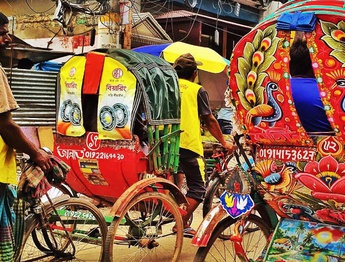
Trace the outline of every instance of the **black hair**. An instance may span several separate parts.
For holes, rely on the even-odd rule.
[[[176,66],[175,69],[179,78],[185,79],[189,79],[191,78],[193,74],[196,69],[190,68],[186,69],[182,69],[180,66]]]
[[[9,23],[9,21],[6,15],[4,15],[1,11],[0,13],[0,26],[3,26]]]
[[[306,77],[315,78],[315,77],[312,66],[312,62],[310,56],[309,50],[305,41],[301,39],[297,39],[292,45],[290,49],[290,73],[292,77],[298,76],[301,77]]]
[[[18,63],[18,68],[21,69],[31,69],[33,67],[34,63],[33,61],[27,58],[23,58],[19,60]]]

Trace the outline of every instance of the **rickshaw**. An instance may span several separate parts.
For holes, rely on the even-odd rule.
[[[236,116],[247,143],[252,148],[255,164],[250,173],[243,170],[240,165],[232,170],[226,183],[227,190],[221,196],[221,204],[210,211],[203,220],[192,243],[199,247],[194,261],[343,261],[345,257],[344,252],[345,226],[344,155],[345,135],[344,131],[345,111],[344,93],[345,65],[345,1],[341,0],[330,1],[313,0],[309,1],[290,1],[260,23],[239,41],[233,51],[230,65],[229,88],[226,98],[236,109]],[[329,133],[317,133],[306,132],[297,113],[291,90],[289,65],[290,57],[290,47],[297,32],[302,33],[307,43],[321,99],[325,112],[333,130]],[[254,213],[263,202],[253,198],[258,195],[271,210],[266,217]]]
[[[160,58],[128,50],[116,49],[98,49],[83,55],[77,55],[68,60],[61,69],[58,78],[57,124],[54,140],[54,153],[72,168],[67,177],[66,184],[76,192],[91,198],[110,211],[104,214],[109,226],[103,257],[105,261],[155,261],[160,258],[169,261],[177,261],[181,252],[183,237],[183,228],[181,214],[183,205],[188,201],[171,179],[173,173],[177,171],[179,157],[178,153],[180,130],[180,96],[177,76],[172,66]],[[175,224],[178,232],[171,232]]]

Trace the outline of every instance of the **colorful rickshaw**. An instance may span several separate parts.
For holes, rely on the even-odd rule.
[[[233,51],[230,67],[229,91],[225,98],[235,106],[237,119],[248,143],[252,146],[255,157],[255,166],[251,173],[244,172],[240,167],[236,168],[228,180],[228,191],[222,195],[223,206],[210,211],[192,242],[199,247],[195,262],[217,257],[223,262],[225,255],[229,260],[232,254],[235,261],[341,261],[345,258],[342,248],[345,237],[345,193],[344,188],[345,92],[343,83],[345,78],[345,1],[333,1],[313,0],[311,1],[289,1],[259,24],[238,42]],[[323,107],[333,131],[329,133],[307,132],[301,122],[296,109],[291,89],[289,65],[290,59],[290,48],[297,31],[306,40]],[[269,218],[256,217],[253,213],[257,204],[253,196],[257,192],[280,218],[276,226],[272,228],[267,225]],[[250,237],[256,232],[262,232],[258,238]],[[232,227],[233,232],[224,231]],[[251,223],[256,225],[250,228]]]
[[[111,212],[104,217],[110,224],[105,251],[105,259],[119,261],[126,258],[132,261],[153,261],[158,258],[170,261],[177,261],[181,252],[183,236],[180,204],[186,203],[185,197],[170,179],[172,174],[177,171],[180,128],[180,96],[177,76],[172,66],[160,58],[127,50],[118,49],[110,50],[103,49],[90,52],[85,55],[74,56],[64,64],[60,71],[58,82],[57,122],[55,140],[54,153],[72,167],[65,181],[73,190],[97,201],[102,206],[111,207]],[[171,230],[175,223],[178,228],[177,234],[173,234]],[[129,257],[127,249],[132,248]]]

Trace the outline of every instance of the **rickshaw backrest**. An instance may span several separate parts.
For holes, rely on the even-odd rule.
[[[343,142],[345,137],[344,131],[345,115],[344,87],[345,73],[345,43],[342,38],[345,34],[344,19],[344,11],[338,11],[337,16],[334,8],[316,5],[324,4],[323,1],[308,1],[309,7],[302,5],[307,1],[292,1],[295,2],[294,8],[289,5],[279,11],[268,20],[264,21],[238,42],[234,50],[230,66],[230,86],[233,98],[236,102],[237,116],[242,125],[243,130],[254,143],[273,145],[286,145],[309,146],[313,145],[312,139],[305,131],[299,119],[291,94],[289,64],[290,59],[289,52],[295,31],[303,31],[308,45],[322,101],[329,121],[338,139]],[[344,1],[333,1],[338,4]],[[308,24],[297,24],[303,22]],[[310,10],[313,5],[314,9]]]
[[[344,170],[345,106],[345,1],[329,1],[313,0],[311,1],[290,1],[257,26],[239,41],[234,49],[230,64],[230,76],[229,80],[230,94],[228,98],[236,106],[236,118],[240,122],[242,130],[248,139],[256,148],[254,177],[258,184],[258,189],[280,216],[285,217],[338,224],[345,224],[345,219],[341,219],[345,202],[345,193],[343,189],[345,184]],[[295,107],[291,91],[289,66],[290,58],[290,47],[297,31],[303,32],[309,51],[320,95],[326,114],[334,133],[330,135],[307,133],[302,125]]]
[[[72,57],[61,69],[58,81],[57,131],[60,135],[72,137],[84,137],[87,132],[96,132],[98,140],[113,140],[115,144],[122,140],[132,141],[135,137],[140,137],[140,144],[146,144],[149,148],[150,169],[158,173],[163,173],[172,170],[176,171],[178,163],[178,152],[180,128],[180,97],[177,74],[171,65],[161,58],[129,50],[117,49],[112,50],[104,49],[98,49],[85,54]]]

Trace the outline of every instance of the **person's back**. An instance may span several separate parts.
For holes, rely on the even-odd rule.
[[[304,128],[307,132],[332,132],[333,130],[327,118],[320,96],[319,91],[312,67],[312,64],[306,42],[301,39],[297,39],[292,45],[290,51],[290,69],[291,79],[290,79],[292,94],[297,113]]]
[[[203,157],[203,148],[200,129],[201,119],[204,121],[205,125],[213,136],[220,142],[225,149],[232,150],[233,145],[224,138],[218,123],[216,119],[213,115],[210,106],[207,91],[200,85],[194,83],[197,73],[197,65],[200,65],[190,53],[181,55],[177,58],[173,65],[179,78],[179,85],[181,96],[181,122],[180,127],[182,131],[180,139],[179,162],[179,169],[176,175],[177,184],[181,188],[183,177],[185,175],[188,189],[186,195],[189,204],[186,209],[186,213],[182,217],[184,228],[184,235],[190,237],[195,235],[196,231],[190,227],[188,223],[189,219],[194,211],[203,200],[206,192],[205,183],[205,165]],[[177,231],[175,227],[172,228],[173,232]]]

